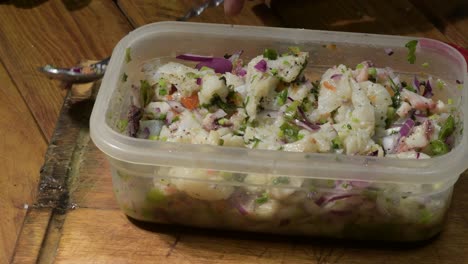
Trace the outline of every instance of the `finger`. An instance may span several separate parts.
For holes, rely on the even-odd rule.
[[[236,15],[240,13],[244,5],[245,0],[225,0],[224,5],[224,9],[226,14],[232,16]]]

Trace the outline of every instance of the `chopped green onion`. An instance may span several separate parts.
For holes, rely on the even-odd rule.
[[[158,140],[159,138],[159,136],[155,135],[151,135],[150,137],[149,135],[149,140]]]
[[[279,92],[276,98],[277,102],[278,105],[281,106],[285,104],[287,100],[288,93],[288,89],[284,89],[280,92]]]
[[[224,144],[224,140],[223,139],[219,139],[218,144],[218,145],[223,146]]]
[[[199,75],[198,75],[193,72],[187,72],[186,75],[188,78],[199,78]]]
[[[128,75],[124,72],[122,76],[122,82],[126,82],[128,78]]]
[[[453,99],[452,98],[448,98],[447,103],[448,104],[450,105],[453,104]]]
[[[376,68],[373,67],[368,69],[368,74],[374,77],[377,75],[377,71]]]
[[[422,64],[422,67],[426,68],[429,67],[429,63],[427,62],[426,62]]]
[[[284,122],[280,127],[279,137],[286,138],[287,141],[289,142],[293,142],[299,140],[299,129],[297,126]]]
[[[200,69],[200,71],[213,70],[212,68],[206,66],[202,66]]]
[[[295,101],[289,105],[286,109],[284,115],[285,119],[292,119],[296,116],[297,110],[300,104],[300,102],[299,101]]]
[[[357,64],[356,67],[356,69],[360,69],[364,68],[364,65],[362,64]]]

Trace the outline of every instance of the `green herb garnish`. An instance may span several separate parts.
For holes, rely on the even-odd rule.
[[[342,149],[343,147],[343,145],[341,139],[338,137],[337,137],[333,139],[332,142],[332,148],[335,149]]]
[[[279,136],[285,138],[288,142],[292,142],[296,141],[300,139],[299,134],[299,130],[300,130],[297,126],[284,122],[280,127],[280,129]]]
[[[142,104],[143,108],[144,107],[149,104],[152,100],[154,96],[155,92],[153,87],[145,80],[140,80],[140,100]]]
[[[280,92],[279,92],[276,98],[277,104],[280,106],[284,105],[286,103],[288,94],[288,89],[284,89]]]
[[[263,204],[267,202],[269,198],[268,195],[269,194],[265,192],[263,193],[262,193],[260,197],[259,196],[256,200],[255,199],[256,203],[261,204]]]
[[[416,59],[416,54],[415,56],[416,51],[416,47],[418,43],[418,40],[412,40],[405,44],[406,49],[407,48],[408,48],[408,52],[407,59],[410,64],[414,64]]]
[[[167,95],[168,91],[167,93],[167,89],[163,88],[160,88],[159,91],[159,95],[162,96],[163,96]]]
[[[269,48],[265,49],[263,53],[263,57],[268,59],[271,60],[276,60],[278,56],[277,52],[275,50],[271,49],[267,49]]]
[[[122,76],[122,82],[126,82],[128,78],[128,75],[124,72]]]
[[[392,91],[393,89],[394,94],[391,99],[392,99],[392,104],[393,108],[398,109],[401,103],[400,94],[400,90],[398,86],[396,85],[392,79],[392,78],[389,77],[389,81],[391,85]]]

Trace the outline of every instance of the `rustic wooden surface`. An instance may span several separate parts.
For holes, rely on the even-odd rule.
[[[82,98],[96,88],[89,85],[65,89],[64,85],[41,76],[35,69],[42,64],[72,65],[84,59],[98,59],[108,56],[119,39],[135,27],[157,21],[174,20],[200,1],[130,0],[109,1],[105,0],[72,1],[68,0],[0,1],[0,107],[1,155],[4,172],[0,177],[0,212],[2,216],[0,227],[0,263],[152,263],[468,263],[468,176],[466,172],[456,185],[446,228],[441,235],[427,243],[405,247],[388,244],[356,243],[252,234],[240,232],[211,231],[170,226],[150,225],[129,220],[118,208],[112,190],[108,162],[90,140],[88,130],[88,119],[94,100]],[[226,18],[221,7],[209,10],[193,21],[217,23],[295,27],[330,30],[424,36],[454,43],[466,48],[468,44],[468,8],[465,0],[428,1],[418,0],[377,1],[367,0],[311,1],[274,1],[270,9],[256,1],[248,1],[243,13],[238,17]],[[45,162],[39,176],[39,170],[45,156]]]

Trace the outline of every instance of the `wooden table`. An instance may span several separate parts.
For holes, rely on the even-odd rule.
[[[0,149],[3,173],[0,177],[0,263],[50,263],[54,262],[89,263],[367,263],[468,263],[468,174],[462,175],[456,186],[446,228],[442,234],[428,243],[409,247],[387,244],[356,243],[259,235],[237,232],[218,232],[186,228],[150,225],[129,221],[118,208],[113,196],[107,162],[89,139],[88,120],[93,101],[84,100],[90,87],[75,87],[72,91],[62,84],[45,78],[36,71],[36,67],[44,64],[73,65],[84,59],[98,59],[108,56],[119,39],[134,28],[152,22],[176,19],[198,1],[184,0],[82,0],[38,0],[0,1]],[[209,10],[194,21],[255,25],[276,26],[420,36],[433,38],[468,47],[468,3],[462,0],[400,0],[392,1],[338,0],[292,1],[274,1],[271,10],[257,1],[249,1],[242,15],[232,18],[226,18],[221,7]]]

